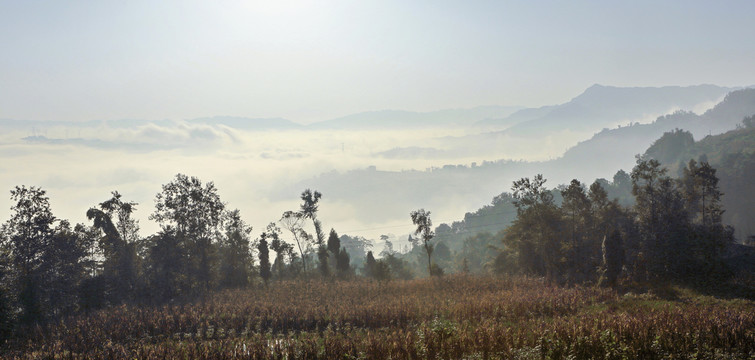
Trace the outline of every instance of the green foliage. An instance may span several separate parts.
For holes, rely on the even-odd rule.
[[[165,301],[188,295],[190,288],[189,280],[186,274],[185,252],[187,251],[185,247],[185,241],[181,240],[182,235],[171,226],[165,226],[158,234],[150,237],[147,242],[148,243],[147,274],[147,286],[150,290],[150,297],[158,301]]]
[[[445,272],[444,271],[442,267],[441,267],[436,263],[432,263],[432,264],[430,267],[430,275],[433,276],[439,277],[444,275]]]
[[[657,140],[649,147],[645,153],[647,157],[655,159],[664,164],[669,164],[674,163],[679,156],[689,150],[695,143],[692,135],[690,132],[678,129],[673,131],[664,133],[662,137]]]
[[[78,310],[79,302],[79,291],[80,285],[86,274],[85,264],[83,260],[87,254],[86,250],[89,240],[83,226],[78,224],[73,230],[67,221],[61,221],[55,229],[50,250],[44,259],[46,270],[46,279],[48,286],[44,291],[49,298],[48,310],[53,316],[69,315],[74,313]]]
[[[373,251],[368,251],[365,260],[364,265],[362,271],[363,275],[367,277],[374,277],[376,265],[376,260],[372,252]]]
[[[327,249],[333,254],[338,254],[341,248],[340,241],[339,237],[337,233],[334,229],[331,229],[328,239],[327,244]]]
[[[414,275],[407,261],[399,257],[394,254],[388,254],[380,261],[384,261],[388,266],[393,277],[404,280],[410,280],[414,278]]]
[[[300,206],[300,212],[304,218],[312,219],[315,230],[316,245],[324,245],[325,238],[321,228],[321,222],[317,218],[318,205],[319,201],[322,196],[320,192],[316,191],[311,191],[310,189],[306,189],[301,195],[300,199],[304,202]]]
[[[330,276],[329,255],[327,246],[324,244],[318,245],[317,253],[320,273],[323,278],[326,278]]]
[[[305,254],[305,249],[312,245],[312,240],[303,228],[303,223],[304,217],[301,212],[285,211],[279,222],[282,227],[290,232],[298,248],[301,259],[304,272],[307,272],[307,257]]]
[[[547,180],[541,174],[537,174],[531,181],[529,178],[523,178],[514,182],[511,189],[514,200],[514,204],[519,212],[525,211],[529,208],[538,206],[539,205],[544,205],[548,206],[553,204],[553,194],[544,187],[544,185]]]
[[[742,122],[742,124],[745,128],[749,129],[755,127],[755,115],[750,115],[752,116],[745,117]]]
[[[36,187],[17,186],[11,193],[11,199],[15,204],[11,209],[12,213],[11,218],[3,225],[3,230],[6,240],[5,245],[9,250],[12,274],[11,286],[13,293],[18,294],[17,299],[21,312],[20,319],[21,323],[31,323],[45,319],[49,314],[47,305],[50,300],[48,290],[54,287],[48,275],[52,267],[48,261],[55,260],[53,244],[54,231],[53,224],[57,220],[52,213],[46,191]]]
[[[224,227],[225,233],[220,239],[220,249],[219,270],[220,274],[219,285],[223,287],[243,287],[249,284],[252,274],[253,260],[250,247],[250,235],[253,228],[246,224],[241,218],[240,211],[236,209],[227,213]]]
[[[681,190],[689,212],[693,219],[704,224],[720,222],[722,211],[720,207],[720,197],[722,195],[718,189],[718,179],[716,178],[715,171],[707,162],[702,162],[699,167],[696,161],[692,159],[687,166],[682,168],[682,175],[680,179]]]
[[[348,253],[345,248],[341,248],[336,257],[336,269],[340,277],[345,277],[351,273],[350,258]]]
[[[172,226],[175,230],[178,239],[183,242],[187,274],[193,293],[203,293],[209,290],[214,282],[217,257],[215,253],[216,248],[214,244],[220,226],[222,222],[225,205],[220,199],[213,181],[203,185],[199,179],[181,174],[177,174],[172,182],[162,186],[163,191],[155,196],[156,210],[149,218],[158,222],[165,230],[167,226]]]
[[[482,233],[466,238],[463,243],[462,251],[457,254],[457,257],[461,257],[465,263],[470,273],[484,273],[490,271],[494,259],[500,251],[499,246],[503,237],[503,232],[499,232],[496,236],[490,233]]]
[[[120,192],[112,191],[112,198],[99,204],[99,208],[90,208],[86,214],[88,219],[93,221],[93,226],[104,234],[98,237],[98,246],[103,258],[101,263],[102,273],[97,276],[102,276],[103,293],[96,296],[102,296],[104,301],[111,304],[116,304],[126,301],[133,300],[133,296],[137,286],[139,261],[137,253],[138,235],[138,222],[130,217],[136,207],[136,203],[122,201]]]
[[[600,281],[601,285],[615,287],[617,284],[617,280],[623,266],[625,253],[621,234],[618,229],[614,229],[611,233],[604,237],[602,248],[603,260],[602,275]]]
[[[267,239],[270,237],[275,239],[275,233],[270,234],[264,231],[260,236],[257,242],[257,246],[259,261],[259,266],[260,276],[265,284],[267,285],[272,275],[270,262],[269,257],[269,252],[268,243]],[[273,224],[270,225],[274,226]]]
[[[391,270],[389,264],[382,259],[375,262],[372,271],[372,277],[379,281],[384,281],[391,280],[392,276]]]
[[[553,203],[553,194],[544,187],[545,180],[540,174],[531,179],[525,178],[514,182],[512,189],[518,211],[518,217],[507,230],[503,241],[506,246],[517,253],[517,264],[519,269],[526,273],[544,275],[551,281],[559,280],[565,259],[565,253],[561,241],[564,225],[559,208]]]
[[[567,258],[567,280],[574,282],[582,282],[589,278],[594,272],[595,267],[590,267],[590,257],[595,254],[589,254],[591,244],[589,242],[591,238],[590,230],[592,229],[594,220],[593,216],[591,199],[587,195],[583,186],[578,180],[574,179],[569,186],[564,188],[560,191],[563,199],[561,206],[564,226],[567,230],[568,238],[562,246]],[[607,196],[599,184],[590,188],[590,194],[597,204],[605,201]]]

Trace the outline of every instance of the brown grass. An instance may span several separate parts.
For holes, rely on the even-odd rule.
[[[189,358],[212,359],[234,358],[283,359],[315,358],[418,359],[559,358],[745,358],[755,356],[755,303],[747,300],[721,300],[709,297],[685,297],[675,300],[662,300],[648,295],[620,296],[611,290],[591,287],[566,288],[549,285],[538,279],[519,277],[483,277],[449,276],[444,278],[381,283],[364,280],[345,282],[294,281],[271,284],[269,288],[219,292],[202,302],[158,307],[122,306],[62,320],[56,323],[27,330],[24,337],[11,344],[5,356],[11,358]]]

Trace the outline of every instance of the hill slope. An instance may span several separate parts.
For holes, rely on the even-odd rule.
[[[520,111],[504,119],[482,121],[481,125],[507,124],[516,123],[506,130],[509,135],[524,136],[539,136],[543,134],[568,130],[573,131],[593,131],[606,127],[614,127],[619,124],[626,124],[630,122],[643,122],[678,109],[693,109],[699,105],[717,101],[727,93],[735,89],[710,85],[702,85],[686,87],[671,86],[665,87],[638,87],[628,88],[598,85],[589,87],[585,92],[564,104]]]

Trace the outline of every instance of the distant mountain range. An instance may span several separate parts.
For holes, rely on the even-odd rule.
[[[603,168],[618,164],[625,163],[633,158],[635,154],[643,153],[650,145],[664,133],[678,128],[690,131],[697,140],[709,135],[717,135],[736,128],[742,121],[744,117],[755,114],[755,89],[744,89],[729,93],[723,101],[701,115],[682,111],[659,117],[652,123],[621,127],[602,131],[591,138],[578,144],[566,152],[560,161],[576,164],[586,162],[597,168]]]
[[[365,112],[312,124],[307,127],[315,130],[327,129],[349,130],[372,129],[389,129],[448,126],[468,127],[483,120],[507,116],[523,108],[522,107],[502,106],[483,106],[467,109],[452,109],[429,112],[418,112],[389,110]]]
[[[703,85],[684,87],[675,86],[659,87],[619,87],[597,85],[592,86],[580,95],[568,102],[560,105],[542,107],[534,109],[523,109],[505,118],[478,121],[478,125],[509,127],[506,133],[522,136],[542,135],[544,131],[553,132],[565,130],[576,131],[589,131],[631,122],[642,122],[679,109],[692,110],[699,105],[719,101],[725,94],[736,89],[711,85]]]
[[[677,109],[691,110],[698,105],[717,101],[733,89],[714,85],[631,88],[594,85],[567,103],[537,108],[525,108],[514,106],[483,106],[466,109],[452,109],[427,112],[388,110],[364,112],[306,125],[282,118],[255,118],[224,116],[209,117],[185,120],[185,124],[221,126],[242,130],[369,130],[378,129],[393,130],[407,128],[440,127],[463,127],[486,133],[491,130],[506,129],[504,134],[520,136],[542,136],[543,132],[552,133],[565,130],[594,132],[602,128],[650,119]],[[171,120],[144,120],[134,119],[85,121],[81,122],[35,121],[0,119],[0,128],[38,128],[65,127],[69,128],[106,126],[112,128],[128,128],[148,125],[171,126],[182,122]],[[498,134],[494,132],[487,136]]]
[[[504,160],[488,161],[475,165],[448,165],[423,171],[381,171],[373,167],[367,169],[342,172],[330,172],[311,179],[282,187],[276,196],[284,197],[304,188],[316,188],[335,201],[347,201],[354,211],[379,219],[382,214],[373,211],[377,204],[391,214],[407,212],[419,204],[427,208],[441,208],[451,203],[458,207],[478,207],[500,193],[509,189],[513,180],[541,173],[549,180],[548,186],[553,187],[575,178],[588,183],[597,178],[610,178],[620,169],[630,172],[635,162],[635,155],[644,153],[649,146],[666,132],[678,128],[691,131],[698,139],[709,134],[715,135],[737,128],[745,116],[755,115],[755,89],[744,89],[729,93],[723,101],[701,115],[680,111],[660,117],[650,124],[639,124],[603,130],[591,138],[572,147],[561,157],[550,161],[532,162]],[[408,152],[435,156],[433,148],[405,148]],[[469,142],[467,146],[478,146],[478,142]]]

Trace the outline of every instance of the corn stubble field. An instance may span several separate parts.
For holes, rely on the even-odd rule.
[[[520,277],[480,277],[456,275],[442,278],[380,283],[364,280],[326,282],[316,281],[273,282],[269,287],[216,293],[203,301],[154,307],[140,306],[120,306],[70,318],[26,330],[24,338],[16,340],[5,354],[6,358],[82,358],[315,359],[441,359],[644,358],[755,358],[755,302],[741,299],[724,300],[696,294],[666,300],[650,295],[619,294],[615,290],[592,287],[561,287],[549,285],[539,279]]]

